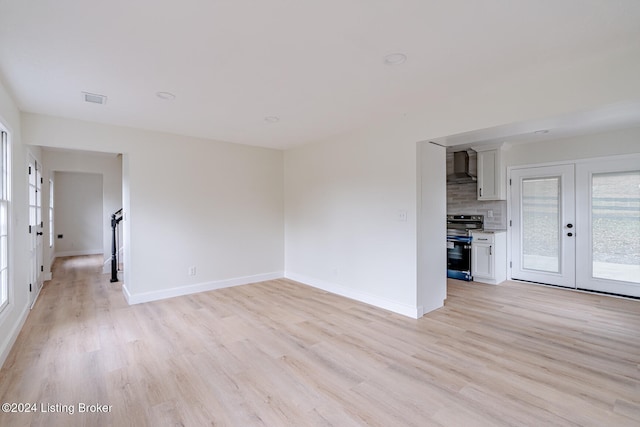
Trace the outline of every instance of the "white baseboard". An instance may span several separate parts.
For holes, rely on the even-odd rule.
[[[56,252],[55,255],[56,258],[61,257],[75,256],[94,255],[103,254],[103,250],[102,248],[100,249],[86,250],[70,251]]]
[[[242,285],[283,278],[284,276],[283,272],[272,272],[263,274],[241,277],[218,281],[207,282],[196,284],[155,291],[132,294],[125,283],[122,287],[125,298],[130,305],[159,300],[208,291]]]
[[[112,257],[111,256],[105,260],[103,264],[103,274],[107,274],[111,273],[111,261]]]
[[[424,313],[441,307],[434,307],[427,310],[421,306],[415,307],[393,301],[368,293],[357,291],[334,284],[294,273],[284,272],[274,272],[263,274],[236,278],[219,281],[208,282],[178,287],[162,290],[132,294],[125,283],[122,287],[123,294],[129,305],[154,301],[213,290],[277,279],[284,277],[322,290],[397,313],[415,319],[422,317]]]
[[[361,302],[365,303],[409,317],[416,319],[422,316],[424,313],[423,307],[415,307],[393,301],[368,293],[354,290],[332,283],[302,275],[290,272],[285,272],[285,277],[292,280],[338,295]]]
[[[28,306],[25,306],[17,321],[4,341],[1,345],[0,350],[0,368],[3,366],[18,336],[26,320],[30,310]]]
[[[444,300],[436,302],[432,305],[428,306],[419,306],[418,309],[418,313],[419,317],[421,317],[427,313],[442,308],[444,305]]]
[[[133,305],[133,298],[130,293],[126,284],[123,284],[122,287],[122,291],[125,298],[125,299],[129,305]]]

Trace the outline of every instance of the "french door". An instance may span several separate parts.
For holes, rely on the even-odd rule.
[[[516,279],[616,294],[640,297],[640,157],[635,156],[624,159],[602,159],[565,165],[517,169],[511,170],[511,211],[512,265],[511,278]]]
[[[574,165],[554,166],[530,168],[513,170],[511,174],[512,229],[512,279],[522,280],[575,288],[575,254],[577,230],[575,224]]]
[[[579,184],[576,200],[578,211],[577,222],[586,226],[586,232],[581,233],[577,253],[578,262],[577,271],[577,287],[584,289],[640,297],[640,157],[608,160],[577,165],[576,178]]]
[[[43,267],[43,239],[42,202],[42,182],[41,167],[39,163],[33,156],[29,155],[28,168],[29,179],[28,180],[29,204],[29,234],[30,240],[29,249],[30,255],[29,264],[29,296],[32,307],[42,287],[43,281],[42,273]]]

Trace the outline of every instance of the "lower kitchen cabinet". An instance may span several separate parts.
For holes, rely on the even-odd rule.
[[[500,283],[506,279],[506,232],[472,232],[471,257],[471,271],[474,281],[485,283],[494,284]]]

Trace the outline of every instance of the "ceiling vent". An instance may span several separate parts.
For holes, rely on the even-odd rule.
[[[82,92],[84,99],[85,102],[93,103],[98,104],[102,104],[100,105],[106,104],[107,97],[103,95],[96,94],[84,92]]]

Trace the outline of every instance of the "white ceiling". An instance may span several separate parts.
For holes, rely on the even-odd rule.
[[[634,0],[273,0],[252,1],[242,0],[109,0],[0,0],[0,75],[22,111],[45,114],[275,148],[285,148],[341,134],[383,118],[400,115],[470,87],[548,62],[566,61],[640,41],[640,1]],[[385,66],[383,56],[399,51],[409,56],[403,65]],[[107,95],[106,106],[83,102],[82,91]],[[174,101],[160,100],[155,94],[162,90],[177,95]],[[277,123],[265,122],[267,115],[280,117]]]

